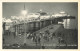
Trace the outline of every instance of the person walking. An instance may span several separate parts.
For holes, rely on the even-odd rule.
[[[38,43],[40,44],[41,40],[40,36],[38,39]]]
[[[60,42],[61,37],[58,37],[59,47],[60,45],[60,44],[61,40]]]
[[[37,47],[37,37],[35,35],[35,39],[36,45]]]

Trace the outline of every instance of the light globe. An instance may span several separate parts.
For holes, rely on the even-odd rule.
[[[27,14],[27,11],[26,10],[22,10],[22,14],[25,15]]]

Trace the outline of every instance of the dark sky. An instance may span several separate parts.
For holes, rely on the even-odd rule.
[[[58,13],[62,10],[71,15],[71,16],[75,16],[76,18],[75,22],[76,20],[76,24],[77,24],[78,14],[78,3],[74,2],[68,2],[70,3],[62,2],[63,3],[59,2],[55,3],[57,2],[40,2],[42,3],[38,2],[31,2],[33,3],[29,2],[27,3],[25,3],[26,10],[28,10],[28,13],[37,12],[41,9],[45,12],[52,14],[53,13]],[[15,2],[3,2],[3,17],[10,18],[12,16],[20,16],[21,14],[21,10],[25,9],[24,8],[24,3],[17,2],[13,3]]]

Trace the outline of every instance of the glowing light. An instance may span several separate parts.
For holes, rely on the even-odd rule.
[[[69,14],[68,16],[70,16]]]
[[[40,12],[42,12],[42,9],[40,9]]]
[[[54,17],[56,17],[54,18],[60,17],[63,15],[61,14],[55,14],[51,16]]]
[[[55,17],[62,16],[61,14],[55,14]]]
[[[70,27],[70,19],[65,20],[67,19],[62,20],[64,21],[63,24],[64,24],[64,28],[69,29]]]
[[[27,14],[27,11],[26,10],[22,10],[22,14],[25,15]]]
[[[70,19],[67,19],[67,28],[69,28],[70,24]]]
[[[50,15],[46,15],[44,16],[40,16],[40,20],[43,19],[49,19],[50,17]]]
[[[63,24],[63,22],[58,22],[58,24]]]
[[[2,21],[5,22],[6,20],[6,18],[3,18]]]
[[[61,11],[60,13],[65,13],[65,11]]]
[[[5,23],[6,22],[14,22],[10,19],[6,19]]]

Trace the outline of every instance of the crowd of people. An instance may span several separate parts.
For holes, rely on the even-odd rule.
[[[53,36],[55,36],[55,33],[50,33],[48,30],[43,33],[42,32],[36,33],[30,34],[32,33],[27,33],[26,36],[27,38],[32,40],[33,42],[40,43],[41,41],[41,39],[43,39],[48,42],[48,41],[53,39]]]
[[[56,37],[58,38],[58,43],[61,44],[59,43],[67,44],[63,38],[62,34],[60,33],[59,32],[57,37],[56,35],[55,31],[54,33],[50,32],[49,31],[50,30],[45,31],[44,33],[42,32],[30,34],[30,33],[27,34],[27,38],[30,39],[37,44],[41,44],[43,38],[46,42],[52,41],[50,40],[53,40],[54,37]]]

